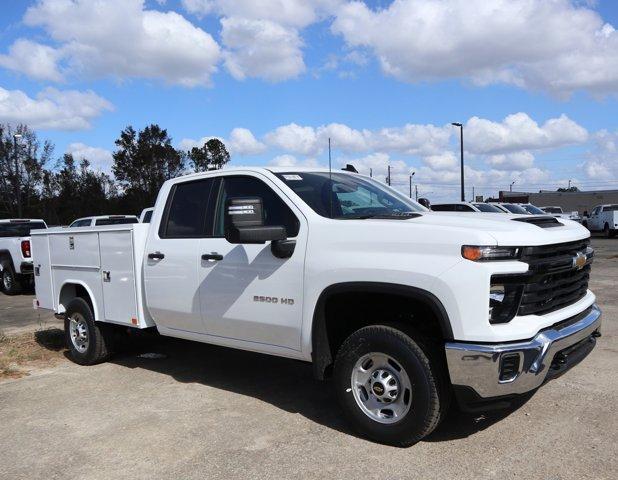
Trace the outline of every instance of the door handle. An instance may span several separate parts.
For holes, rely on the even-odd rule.
[[[164,258],[166,256],[162,253],[160,252],[157,252],[153,253],[149,253],[148,256],[149,259],[153,259],[160,260]]]
[[[201,256],[202,260],[212,260],[219,261],[223,259],[223,255],[214,252],[210,254],[204,254]]]

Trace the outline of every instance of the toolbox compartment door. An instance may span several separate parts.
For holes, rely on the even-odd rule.
[[[137,319],[137,312],[135,266],[133,255],[133,248],[132,231],[121,231],[99,232],[99,236],[101,260],[101,276],[103,291],[104,315],[106,321],[121,324],[136,325]]]
[[[55,310],[51,266],[51,262],[49,248],[49,237],[46,235],[33,235],[31,238],[31,244],[35,285],[35,293],[39,308]]]

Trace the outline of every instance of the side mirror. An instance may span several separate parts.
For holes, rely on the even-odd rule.
[[[264,226],[262,198],[257,197],[249,198],[231,198],[227,200],[225,211],[225,237],[227,241],[233,244],[260,244],[270,241],[277,241],[286,240],[287,236],[286,230],[284,226]]]

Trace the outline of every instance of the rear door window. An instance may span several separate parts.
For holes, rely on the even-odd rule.
[[[209,228],[206,221],[208,217],[207,210],[214,179],[209,178],[194,181],[175,184],[171,189],[163,219],[159,232],[161,238],[203,238]]]

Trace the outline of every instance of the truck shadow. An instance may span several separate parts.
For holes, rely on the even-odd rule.
[[[131,340],[110,362],[128,368],[142,368],[170,376],[182,383],[195,383],[259,399],[290,413],[296,413],[322,425],[350,435],[357,436],[346,423],[338,406],[330,383],[315,380],[309,363],[210,345],[147,334]],[[474,415],[461,413],[452,408],[445,420],[425,441],[440,442],[465,438],[489,427],[517,410],[523,402],[510,408],[491,413]]]

